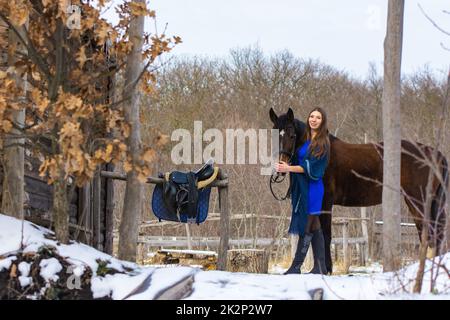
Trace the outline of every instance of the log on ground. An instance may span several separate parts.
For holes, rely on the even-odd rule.
[[[269,256],[265,249],[234,249],[228,250],[227,257],[227,271],[234,272],[264,273],[268,273]]]

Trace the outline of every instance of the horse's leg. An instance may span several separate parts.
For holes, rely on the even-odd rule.
[[[435,250],[434,254],[439,256],[442,249],[443,240],[446,238],[446,229],[447,217],[445,209],[446,203],[446,196],[445,191],[448,187],[449,178],[448,165],[446,158],[442,155],[441,161],[442,179],[443,183],[437,180],[437,185],[436,196],[433,200],[431,208],[431,217],[433,225],[432,231],[433,233],[432,241],[431,242]]]
[[[431,219],[430,224],[431,224],[429,241],[430,245],[434,250],[433,255],[434,256],[440,255],[442,249],[442,243],[445,238],[446,229],[446,221],[445,200],[445,196],[444,196],[438,192],[436,198],[432,200],[431,211]]]
[[[416,204],[415,204],[409,199],[405,196],[404,198],[408,208],[412,216],[416,226],[418,233],[420,242],[421,240],[421,236],[423,225],[423,213],[422,215],[423,209],[423,204],[421,203],[416,202]]]
[[[332,228],[332,214],[331,216],[332,209],[332,205],[333,205],[331,196],[326,196],[325,194],[324,198],[322,208],[323,213],[319,216],[320,220],[321,227],[323,232],[325,244],[325,260],[327,271],[328,273],[332,274],[332,265],[331,250]]]
[[[411,214],[412,214],[418,233],[420,242],[422,242],[422,230],[424,226],[424,214],[423,216],[424,209],[424,205],[421,203],[414,205],[412,201],[413,200],[408,200],[405,196],[405,201]],[[435,256],[436,252],[436,246],[434,245],[434,241],[430,241],[428,242],[427,251],[427,256],[431,258]],[[428,240],[433,238],[431,233],[430,232],[428,236]],[[429,226],[428,226],[429,233],[432,229],[434,229]],[[430,248],[435,248],[431,251]]]
[[[428,240],[428,244],[430,248],[433,248],[432,256],[440,254],[441,246],[443,240],[445,236],[445,227],[446,213],[443,207],[441,199],[433,199],[431,205],[430,220]],[[418,233],[420,241],[422,241],[422,230],[424,226],[423,221],[424,217],[422,212],[424,212],[424,207],[422,203],[417,203],[414,205],[412,201],[405,197],[405,201],[411,214],[412,214]]]

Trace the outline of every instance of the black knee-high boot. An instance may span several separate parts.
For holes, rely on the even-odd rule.
[[[318,230],[313,231],[313,235],[311,243],[313,252],[314,260],[314,266],[312,270],[308,273],[315,274],[327,274],[327,270],[325,260],[325,244],[322,229],[318,229]]]
[[[313,234],[309,233],[305,233],[304,237],[299,236],[298,244],[297,247],[293,261],[290,267],[284,274],[296,274],[294,273],[300,274],[301,272],[300,270],[302,265],[304,261],[313,236]]]

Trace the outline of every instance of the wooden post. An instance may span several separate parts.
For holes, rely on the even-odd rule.
[[[114,213],[114,184],[112,179],[105,179],[106,194],[105,215],[105,228],[104,251],[109,254],[113,254],[113,242],[114,216],[113,211]],[[110,163],[106,165],[108,171],[114,171],[114,164]]]
[[[344,272],[347,273],[349,269],[351,260],[351,256],[349,253],[349,235],[348,230],[349,218],[343,217],[339,217],[333,221],[333,224],[340,225],[342,226],[342,232],[343,252]],[[337,257],[337,249],[335,252],[335,257]]]
[[[350,266],[348,244],[348,221],[344,220],[343,222],[342,220],[343,239],[343,244],[344,272],[347,274]]]
[[[338,249],[337,244],[332,244],[332,245],[334,252],[334,261],[337,261],[338,259]]]
[[[363,247],[363,251],[361,251],[362,263],[364,266],[366,263],[366,261],[369,255],[368,249],[369,249],[368,245],[369,241],[368,236],[367,215],[367,208],[362,206],[361,211],[361,225],[363,238],[364,238],[366,242]],[[364,136],[364,143],[367,143],[367,133],[365,133]]]
[[[189,250],[192,250],[191,235],[190,231],[190,227],[188,223],[186,223],[185,226],[186,230],[187,244]]]
[[[90,189],[91,184],[87,182],[87,184],[79,189],[78,204],[78,225],[85,228],[87,230],[91,230],[91,226],[89,217],[90,215]],[[92,233],[87,232],[83,232],[80,237],[80,230],[76,230],[74,240],[80,241],[89,245],[92,245]]]
[[[227,254],[229,243],[229,238],[230,222],[228,200],[228,186],[218,187],[219,196],[220,218],[220,229],[219,233],[220,239],[218,251],[218,256],[217,269],[223,271],[227,269]],[[227,178],[226,174],[220,169],[219,172],[219,179],[222,180]]]
[[[298,243],[299,235],[290,234],[290,245],[291,249],[290,251],[291,257],[291,261],[294,258]]]
[[[97,172],[94,177],[93,182],[93,190],[92,194],[93,194],[92,198],[93,204],[93,225],[92,225],[94,240],[94,247],[99,250],[102,250],[101,235],[101,221],[100,217],[101,211],[101,178],[99,172]]]

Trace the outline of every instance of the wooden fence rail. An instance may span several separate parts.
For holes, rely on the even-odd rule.
[[[189,240],[188,237],[182,236],[170,237],[172,236],[140,236],[138,242],[138,243],[146,245],[150,247],[186,247]],[[247,238],[243,239],[229,239],[229,247],[249,246],[266,247],[273,245],[290,245],[290,239],[286,238],[275,239],[271,238],[259,238],[255,239],[251,238]],[[220,237],[190,237],[190,240],[193,247],[217,247],[220,241]],[[347,244],[364,244],[365,240],[363,237],[347,238],[338,237],[340,238],[333,238],[331,242],[333,244],[343,245],[345,241]]]

